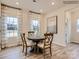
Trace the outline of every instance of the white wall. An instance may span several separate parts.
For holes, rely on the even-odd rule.
[[[58,33],[54,35],[54,41],[53,42],[60,45],[65,46],[66,46],[65,37],[66,39],[65,34],[65,16],[66,18],[65,13],[66,11],[78,6],[79,5],[69,5],[64,7],[63,7],[59,9],[48,14],[47,14],[45,18],[46,18],[45,20],[47,21],[48,16],[49,17],[57,15],[58,17]],[[47,25],[47,24],[46,23],[46,25]],[[46,27],[46,26],[45,25],[45,27]],[[45,29],[46,31],[46,28]]]
[[[64,34],[64,29],[65,31],[64,27],[65,27],[64,14],[63,16],[64,12],[63,9],[59,9],[61,10],[58,10],[52,13],[47,15],[46,18],[47,19],[49,17],[57,15],[58,17],[58,26],[57,24],[58,28],[58,33],[54,35],[54,41],[53,42],[57,44],[65,46],[63,45],[65,45]]]

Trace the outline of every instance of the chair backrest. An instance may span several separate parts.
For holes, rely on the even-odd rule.
[[[46,44],[50,44],[51,46],[53,39],[53,33],[46,33],[44,34],[45,38],[44,42],[45,46]]]
[[[28,37],[33,36],[34,35],[34,31],[28,31]]]
[[[23,44],[27,44],[25,36],[25,33],[22,33],[20,34]]]

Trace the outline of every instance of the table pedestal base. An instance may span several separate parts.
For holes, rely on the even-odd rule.
[[[43,49],[37,46],[35,46],[31,48],[30,52],[37,53],[43,53]]]

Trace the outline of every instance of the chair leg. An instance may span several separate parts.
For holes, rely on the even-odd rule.
[[[34,46],[34,54],[36,51],[36,46]]]
[[[43,53],[44,59],[45,59],[45,50],[44,48]]]
[[[24,46],[23,44],[23,48],[22,52],[24,52]]]
[[[50,46],[50,54],[52,57],[52,51]]]
[[[25,55],[27,55],[27,45],[26,48]]]

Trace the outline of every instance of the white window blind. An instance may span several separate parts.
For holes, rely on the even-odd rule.
[[[22,20],[21,15],[21,10],[10,8],[5,6],[1,6],[2,8],[2,29],[4,32],[2,33],[6,36],[4,37],[14,37],[19,35],[21,28],[21,23],[22,25],[21,21],[22,22],[21,18]]]
[[[30,17],[31,27],[30,26],[31,30],[32,30],[36,32],[40,32],[40,22],[41,16],[38,14],[30,13]]]
[[[1,40],[2,48],[9,46],[13,46],[19,44],[18,42],[20,42],[19,35],[20,37],[19,33],[20,34],[22,27],[22,11],[18,9],[6,6],[2,5],[1,6],[1,18],[0,22],[1,26]]]

